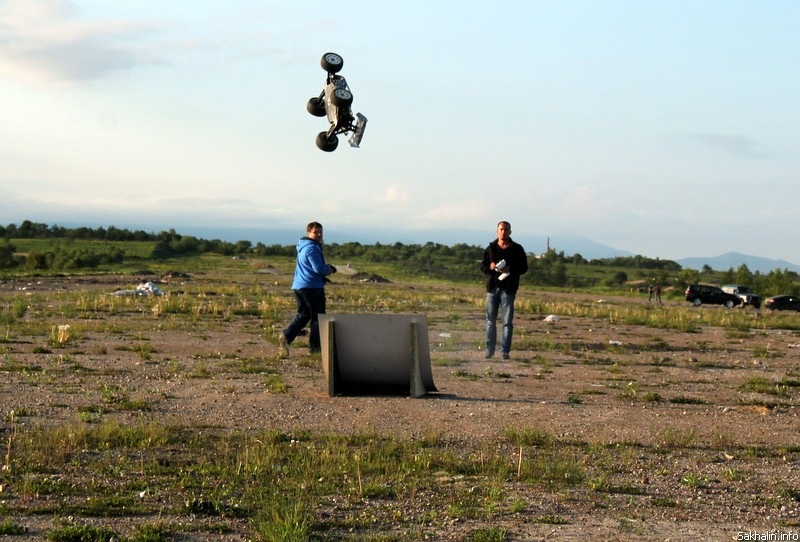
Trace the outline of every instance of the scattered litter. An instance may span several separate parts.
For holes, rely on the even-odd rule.
[[[439,334],[439,337],[446,338],[450,338],[451,336],[451,334],[447,332],[444,332]]]
[[[359,272],[352,275],[352,279],[361,282],[384,283],[390,283],[391,281],[379,275],[375,274],[371,274],[363,272]]]
[[[112,295],[119,296],[159,296],[164,294],[159,287],[152,280],[138,285],[134,290],[117,290],[111,293]]]
[[[610,340],[609,343],[611,345],[618,346],[622,345],[622,342],[618,340]]]
[[[544,318],[544,322],[550,323],[554,323],[559,321],[559,317],[557,315],[553,315],[551,314]]]
[[[790,348],[800,348],[800,344],[796,343],[792,343],[787,345]]]

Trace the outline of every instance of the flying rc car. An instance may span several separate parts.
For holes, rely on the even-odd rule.
[[[366,117],[358,112],[354,118],[351,108],[353,96],[344,77],[339,74],[343,66],[343,59],[339,54],[329,52],[324,54],[321,59],[321,66],[327,73],[326,84],[319,96],[310,98],[307,104],[307,111],[317,117],[327,117],[330,124],[329,130],[318,133],[316,140],[316,144],[318,148],[326,152],[332,152],[338,147],[338,134],[346,135],[352,131],[352,135],[348,141],[352,147],[359,147],[362,139],[367,121]]]

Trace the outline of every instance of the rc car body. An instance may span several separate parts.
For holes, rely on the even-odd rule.
[[[327,117],[330,124],[329,130],[318,133],[316,140],[317,147],[326,152],[333,152],[338,147],[338,135],[353,133],[348,142],[353,147],[359,147],[367,122],[367,118],[359,112],[354,116],[351,107],[353,100],[353,95],[348,86],[346,79],[339,74],[343,66],[343,59],[339,54],[329,52],[324,54],[321,59],[320,64],[327,73],[326,83],[319,96],[310,98],[307,104],[307,111],[316,117]]]

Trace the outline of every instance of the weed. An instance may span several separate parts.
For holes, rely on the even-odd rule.
[[[508,535],[507,531],[505,529],[494,527],[488,527],[475,530],[468,534],[466,540],[472,542],[502,542],[506,540]]]
[[[653,497],[650,502],[653,506],[665,508],[677,508],[679,504],[677,500],[667,497]]]
[[[535,446],[542,447],[551,445],[554,441],[552,434],[540,428],[523,428],[521,429],[509,427],[504,429],[504,436],[509,442],[517,446]]]
[[[789,395],[787,386],[780,383],[773,382],[763,377],[755,376],[756,377],[751,377],[737,387],[739,390],[747,392],[756,393],[767,394],[782,397],[786,397]]]
[[[565,525],[569,523],[569,521],[561,516],[555,515],[546,514],[536,519],[537,524],[538,523],[552,525]]]
[[[111,529],[83,524],[69,524],[57,528],[47,533],[47,539],[52,542],[110,542],[117,538],[117,533]]]
[[[0,535],[7,536],[22,535],[28,532],[27,528],[14,522],[9,519],[0,522]]]
[[[673,427],[668,427],[657,435],[655,440],[658,446],[665,449],[686,448],[691,446],[696,441],[696,435],[694,429],[683,431],[681,431]]]
[[[688,473],[682,477],[681,482],[688,487],[697,489],[706,487],[709,481],[708,477],[703,475],[699,475],[694,473]]]
[[[670,403],[679,404],[706,404],[707,402],[700,398],[689,397],[682,395],[671,398],[669,401]]]
[[[278,375],[269,375],[266,380],[266,387],[270,393],[286,393],[289,388],[287,383],[283,380],[282,376]]]

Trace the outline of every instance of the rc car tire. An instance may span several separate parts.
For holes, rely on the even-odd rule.
[[[339,141],[337,136],[335,135],[328,136],[327,132],[320,132],[316,139],[316,144],[319,149],[325,152],[333,152],[338,146]]]
[[[319,97],[314,97],[308,100],[307,107],[307,111],[314,116],[319,117],[324,117],[326,114],[324,103]]]
[[[702,303],[701,299],[699,298],[695,298],[693,302],[695,306],[700,306]]]
[[[336,106],[342,108],[349,108],[353,101],[353,95],[348,89],[344,88],[336,88],[331,95],[331,102]]]
[[[727,302],[726,300],[725,306],[730,309],[730,308],[734,308],[736,304],[735,303],[733,300],[728,300]]]
[[[329,73],[335,74],[339,72],[343,67],[343,60],[341,56],[335,53],[329,52],[323,55],[321,59],[321,67]]]

